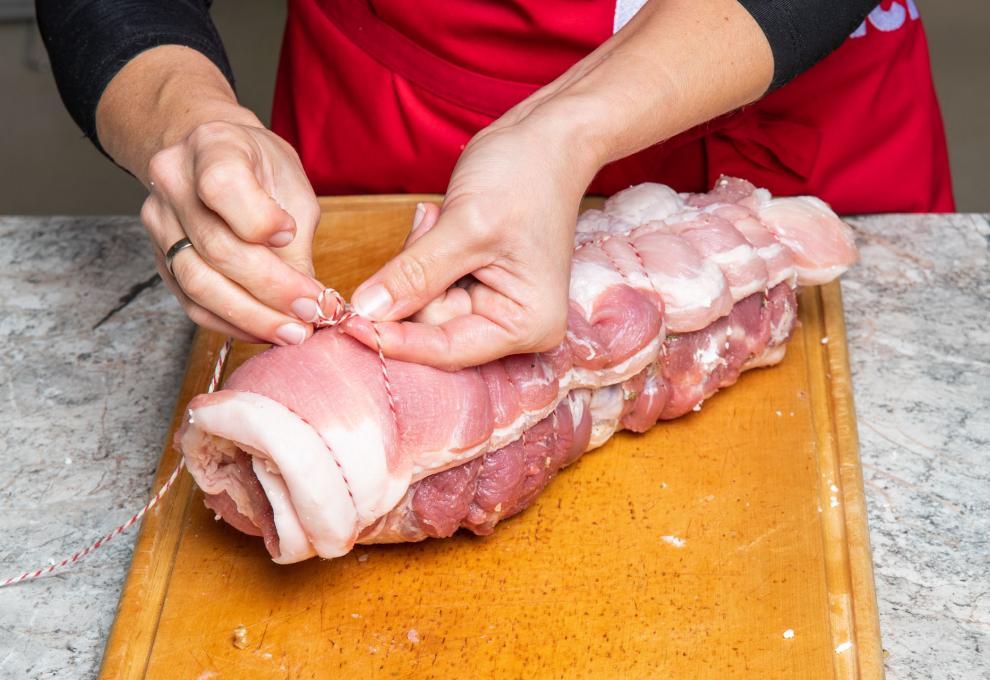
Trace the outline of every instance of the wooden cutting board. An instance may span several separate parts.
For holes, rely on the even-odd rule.
[[[463,535],[408,545],[359,547],[342,559],[278,566],[270,561],[260,539],[245,536],[213,518],[187,473],[143,524],[102,667],[102,678],[781,678],[879,678],[883,670],[862,480],[839,287],[834,284],[800,293],[800,323],[781,366],[745,373],[738,384],[706,401],[701,412],[661,424],[645,435],[621,434],[558,476],[532,507],[485,538]],[[319,277],[346,295],[401,245],[417,201],[437,196],[327,198],[315,253]],[[222,337],[201,331],[196,338],[172,423],[173,432],[189,399],[204,390]],[[177,461],[169,433],[155,486],[161,484]],[[237,345],[233,367],[258,350]]]

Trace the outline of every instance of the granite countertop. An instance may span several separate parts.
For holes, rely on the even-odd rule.
[[[970,678],[990,676],[990,366],[990,223],[984,215],[916,215],[855,218],[863,262],[842,279],[884,645],[889,678]],[[0,218],[0,456],[0,580],[21,568],[43,566],[58,560],[112,528],[145,502],[182,376],[194,328],[154,275],[153,258],[136,218]],[[96,674],[137,533],[133,529],[93,556],[58,575],[0,591],[0,678],[84,678]]]

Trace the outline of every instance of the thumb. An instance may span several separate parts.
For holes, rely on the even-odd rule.
[[[460,227],[462,222],[452,210],[441,213],[435,225],[415,235],[401,252],[365,282],[359,286],[352,297],[353,308],[360,315],[378,321],[392,321],[410,316],[444,293],[455,281],[492,262],[490,253],[474,235],[479,230]]]
[[[403,247],[407,248],[433,228],[435,225],[439,216],[440,207],[433,203],[422,202],[417,204],[416,211],[410,233],[407,237]]]
[[[315,272],[313,262],[313,242],[321,213],[319,205],[311,189],[307,185],[300,190],[292,191],[286,191],[285,209],[294,220],[297,227],[296,236],[287,246],[272,248],[280,258],[295,269],[315,279]]]
[[[313,264],[311,243],[308,243],[306,238],[297,238],[288,246],[281,248],[271,248],[285,262],[298,271],[310,277],[315,279],[315,272]]]

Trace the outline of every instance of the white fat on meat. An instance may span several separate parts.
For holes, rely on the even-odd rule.
[[[693,246],[701,256],[716,264],[724,275],[734,302],[738,302],[754,293],[768,289],[768,275],[767,266],[752,244],[730,221],[709,213],[699,214],[693,219],[667,220],[666,232],[681,236]]]
[[[204,395],[206,403],[192,407],[194,427],[187,429],[183,435],[192,435],[198,430],[232,442],[256,458],[267,459],[265,470],[277,473],[285,483],[295,516],[284,507],[273,510],[284,526],[298,522],[316,553],[323,557],[337,557],[349,551],[356,535],[357,515],[348,486],[337,463],[320,436],[305,422],[282,405],[266,397],[247,392],[235,391]],[[298,561],[292,557],[306,552],[303,546],[283,543],[280,530],[281,560]],[[187,457],[188,468],[199,481],[202,477],[203,464],[195,456]],[[290,536],[299,535],[298,527],[291,525],[286,533]],[[217,492],[204,486],[206,493]],[[179,440],[184,452],[188,448]]]
[[[604,212],[632,225],[639,225],[656,220],[664,220],[684,209],[684,200],[677,192],[665,185],[654,183],[642,183],[619,192],[605,202]]]
[[[757,368],[776,365],[782,361],[786,353],[786,344],[774,346],[770,345],[758,356],[754,357],[746,362],[743,367],[743,370],[749,370]]]
[[[588,369],[574,366],[560,382],[562,394],[574,389],[584,388],[593,389],[602,386],[615,384],[625,381],[638,373],[656,360],[662,345],[662,339],[658,337],[652,340],[640,350],[624,361],[614,366],[596,370]]]
[[[584,389],[576,389],[570,391],[567,404],[574,424],[581,423],[591,398],[591,392]]]
[[[370,524],[392,507],[404,493],[410,481],[409,475],[401,470],[389,470],[380,419],[370,417],[344,426],[325,425],[318,432],[336,460],[347,482],[361,527]]]
[[[722,332],[712,332],[709,336],[706,344],[699,347],[695,351],[694,357],[695,363],[707,373],[711,373],[720,365],[727,365],[727,360],[722,351],[731,332],[731,326],[727,326]]]
[[[782,346],[786,342],[793,327],[796,321],[796,311],[788,307],[781,316],[771,327],[770,346]]]
[[[256,453],[252,457],[252,467],[272,507],[274,524],[279,537],[280,555],[273,560],[279,563],[289,564],[311,557],[317,554],[309,540],[292,503],[289,491],[284,479],[277,471],[269,469],[270,461],[263,456]]]
[[[601,237],[608,234],[618,234],[628,232],[637,223],[631,223],[615,215],[608,214],[599,209],[589,209],[581,214],[578,219],[576,229],[576,243]]]
[[[757,202],[756,210],[761,222],[795,255],[798,286],[820,285],[832,280],[847,270],[856,260],[855,238],[852,231],[822,200],[809,196],[766,199]]]
[[[646,265],[652,288],[658,292],[664,303],[665,321],[670,332],[681,333],[699,330],[728,313],[734,303],[726,281],[717,264],[701,257],[693,247],[681,237],[657,231],[634,232],[632,236],[636,247]]]
[[[591,435],[588,446],[589,450],[599,447],[609,439],[619,427],[619,423],[625,399],[625,393],[620,385],[611,385],[594,391],[589,406],[592,419]]]
[[[713,214],[730,222],[750,243],[756,250],[757,255],[764,261],[767,271],[766,289],[768,290],[783,282],[787,282],[793,287],[796,283],[796,273],[793,255],[761,221],[749,209],[736,204],[713,203],[705,208],[704,212]]]
[[[710,256],[710,260],[723,269],[744,265],[750,261],[752,257],[759,257],[762,261],[762,256],[750,245],[739,245],[730,250],[714,253]],[[768,289],[768,277],[751,277],[734,285],[730,283],[730,292],[734,300],[739,301],[754,293]]]
[[[588,340],[580,337],[569,330],[565,334],[566,341],[573,345],[583,347],[586,351],[588,361],[589,360],[593,360],[598,356],[596,348],[594,344]]]
[[[620,272],[609,266],[607,262],[603,262],[592,260],[592,250],[597,250],[596,246],[590,245],[579,250],[572,263],[571,270],[569,295],[571,300],[577,304],[586,318],[590,318],[593,312],[595,304],[607,288],[614,285],[625,285],[626,281]]]

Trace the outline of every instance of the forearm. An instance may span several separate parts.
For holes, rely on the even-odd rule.
[[[178,67],[189,67],[190,98],[202,94],[214,99],[213,92],[228,94],[214,76],[219,72],[223,81],[232,82],[233,77],[219,36],[209,14],[210,0],[36,0],[37,19],[42,38],[49,54],[52,71],[66,108],[85,134],[100,147],[102,141],[97,129],[97,106],[113,79],[122,104],[120,111],[112,110],[110,131],[120,133],[115,122],[121,115],[135,118],[153,111],[146,97],[168,94],[159,86],[168,78],[173,87],[178,76]],[[117,160],[142,177],[142,164],[133,162],[130,151],[122,156],[118,148]],[[116,78],[124,68],[140,78]],[[197,58],[176,46],[191,48],[205,57]],[[158,69],[137,68],[138,61]],[[159,138],[153,135],[145,141],[149,146]],[[119,136],[112,141],[118,147],[122,140]],[[146,126],[137,132],[149,132]],[[164,54],[181,55],[166,58]]]
[[[622,30],[556,80],[508,113],[497,125],[521,124],[556,142],[571,145],[573,160],[589,181],[602,165],[626,156],[759,98],[768,88],[773,74],[773,54],[762,31],[749,13],[734,0],[699,3],[692,0],[652,0]]]
[[[166,45],[142,52],[117,73],[106,88],[96,108],[96,127],[99,139],[106,152],[119,164],[147,184],[148,162],[155,153],[183,139],[196,127],[211,120],[260,126],[260,122],[252,112],[238,105],[234,92],[224,75],[210,60],[197,51],[177,45]]]

